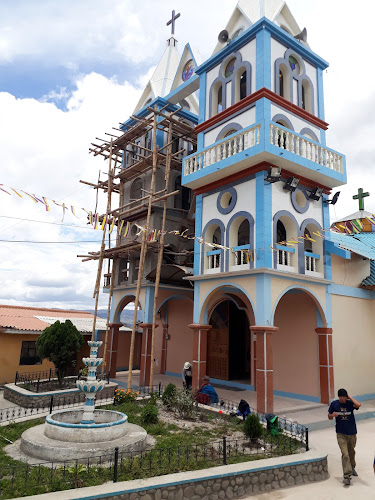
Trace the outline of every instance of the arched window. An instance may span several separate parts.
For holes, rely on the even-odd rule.
[[[222,250],[216,248],[209,245],[204,245],[205,257],[205,264],[204,266],[205,272],[217,272],[221,269],[222,265],[222,258],[223,254]],[[220,226],[217,224],[211,224],[206,230],[204,235],[204,239],[207,243],[211,243],[222,244],[222,232]]]
[[[138,179],[135,179],[131,186],[130,193],[130,201],[139,199],[140,197],[141,199],[142,191],[142,181],[140,178],[136,178]]]
[[[304,251],[312,253],[312,241],[307,239],[305,239],[304,242]],[[304,232],[304,237],[311,238],[311,236],[310,231],[306,228]]]
[[[312,94],[311,87],[310,83],[306,80],[302,80],[301,91],[301,107],[305,110],[311,113],[312,113]]]
[[[286,230],[284,224],[280,221],[282,220],[278,220],[277,223],[277,243],[279,244],[283,244],[285,245],[286,238],[287,238],[286,234]]]
[[[223,112],[223,88],[221,84],[217,92],[217,113],[220,113],[222,110]]]
[[[238,231],[238,246],[248,245],[250,242],[250,225],[248,219],[244,219],[242,223],[240,225]]]
[[[279,95],[282,97],[284,97],[284,76],[282,71],[280,69],[279,74]]]
[[[241,74],[240,79],[240,100],[244,99],[247,95],[247,72],[246,70]]]
[[[181,186],[181,176],[177,176],[175,180],[174,187],[174,191],[179,190],[179,194],[175,195],[174,198],[174,207],[179,209],[188,210],[189,210],[190,206],[190,189],[186,188],[185,186]]]

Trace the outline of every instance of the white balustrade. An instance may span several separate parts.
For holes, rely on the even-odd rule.
[[[221,253],[216,253],[218,254],[207,254],[208,262],[208,269],[215,269],[220,268],[221,260]]]
[[[252,147],[260,143],[260,130],[261,126],[260,124],[253,127],[239,131],[238,133],[215,145],[191,156],[185,159],[184,168],[185,175],[188,175],[200,170]]]
[[[330,150],[311,141],[307,138],[302,137],[293,132],[280,127],[276,124],[270,123],[270,143],[300,156],[309,160],[338,172],[343,173],[343,157],[340,155]]]
[[[235,265],[240,265],[247,264],[249,260],[248,254],[249,250],[247,249],[243,250],[239,250],[235,251]]]
[[[282,265],[289,266],[291,266],[291,252],[287,250],[283,250],[279,249],[277,251],[277,255],[278,263]]]
[[[316,272],[317,270],[317,265],[318,259],[314,257],[305,255],[305,270],[307,271],[311,271]]]

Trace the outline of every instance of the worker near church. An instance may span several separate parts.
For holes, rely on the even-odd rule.
[[[191,363],[187,361],[187,362],[184,363],[184,366],[182,371],[182,375],[183,385],[186,390],[190,390],[192,385],[192,368]]]
[[[352,397],[349,396],[346,390],[342,388],[338,390],[338,399],[331,402],[328,412],[328,419],[331,420],[336,419],[336,427],[337,439],[342,455],[343,480],[345,485],[350,485],[351,477],[358,475],[355,469],[356,465],[355,456],[355,449],[357,438],[357,429],[354,414],[354,410],[358,410],[360,408],[361,404]]]

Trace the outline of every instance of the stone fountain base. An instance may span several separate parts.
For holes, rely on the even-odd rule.
[[[147,439],[147,433],[142,427],[128,423],[126,415],[118,412],[101,410],[94,410],[94,424],[80,424],[83,410],[64,410],[50,414],[47,418],[46,423],[29,429],[23,433],[20,441],[19,450],[23,455],[44,461],[59,462],[71,460],[76,460],[80,463],[87,463],[88,457],[91,463],[105,462],[113,459],[114,449],[118,447],[119,451],[134,452],[140,452],[148,446]]]

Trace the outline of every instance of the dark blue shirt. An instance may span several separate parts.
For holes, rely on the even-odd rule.
[[[339,400],[335,400],[330,404],[329,409],[329,414],[336,412],[339,414],[336,418],[336,432],[341,434],[352,435],[357,434],[357,430],[353,410],[355,410],[352,400],[347,400],[346,403],[340,403]]]

